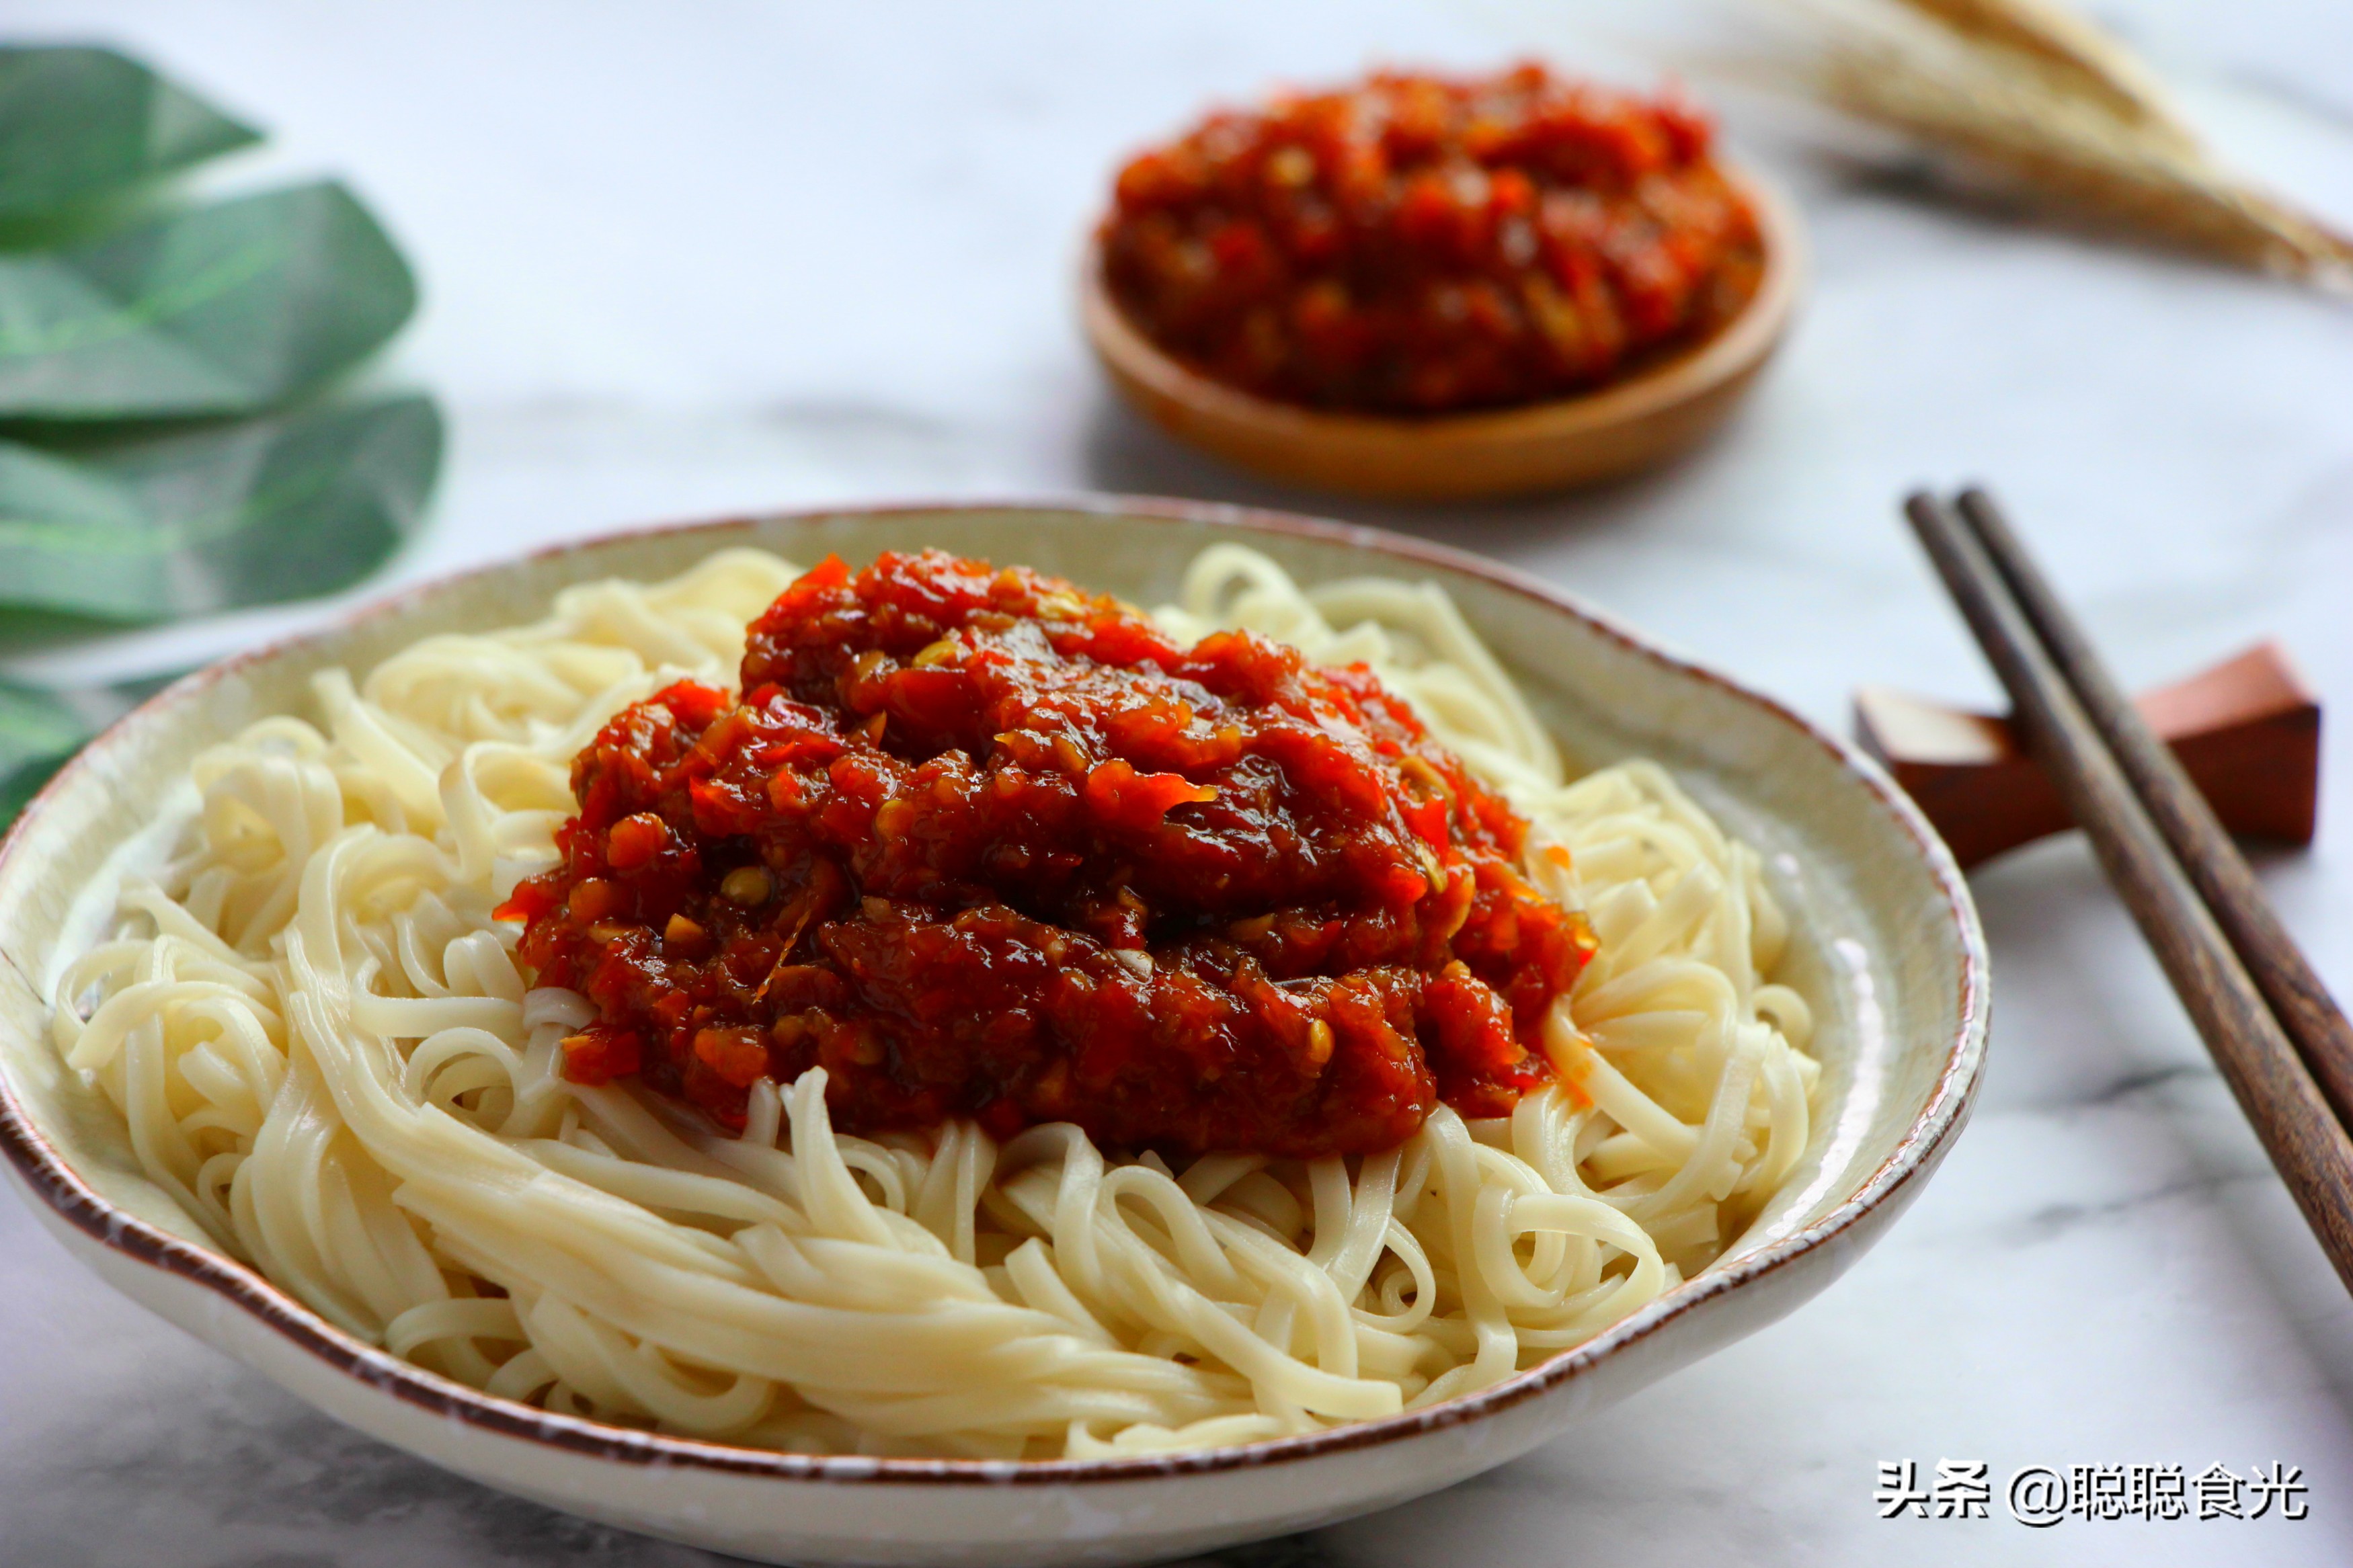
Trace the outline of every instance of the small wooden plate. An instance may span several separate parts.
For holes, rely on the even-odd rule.
[[[1621,477],[1659,463],[1694,444],[1726,416],[1788,327],[1804,268],[1803,243],[1795,212],[1774,188],[1744,171],[1732,171],[1730,177],[1754,205],[1764,244],[1765,266],[1757,291],[1745,309],[1720,331],[1685,353],[1594,393],[1517,408],[1416,418],[1331,412],[1261,398],[1197,374],[1152,343],[1116,306],[1103,275],[1099,240],[1090,242],[1082,280],[1082,312],[1088,339],[1113,383],[1130,404],[1161,428],[1242,468],[1303,487],[1380,500],[1465,500],[1556,490]]]

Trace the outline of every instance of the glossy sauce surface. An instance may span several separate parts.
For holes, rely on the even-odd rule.
[[[590,1083],[631,1074],[735,1127],[753,1083],[825,1066],[836,1123],[861,1133],[974,1116],[1000,1137],[1040,1121],[1075,1121],[1106,1147],[1306,1155],[1379,1151],[1411,1134],[1440,1098],[1472,1116],[1500,1114],[1550,1074],[1534,1043],[1546,1006],[1574,980],[1593,948],[1583,921],[1538,894],[1515,869],[1526,828],[1363,668],[1323,668],[1252,633],[1217,633],[1187,648],[1132,608],[1038,574],[930,552],[886,556],[860,573],[830,559],[793,584],[751,629],[737,698],[684,683],[620,713],[575,762],[577,815],[559,834],[562,865],[522,885],[501,914],[528,921],[521,952],[543,984],[582,990],[599,1020],[565,1043],[567,1073]]]
[[[1215,112],[1174,142],[1144,153],[1123,168],[1101,239],[1107,282],[1125,314],[1159,346],[1213,378],[1263,396],[1322,407],[1427,415],[1530,403],[1596,389],[1707,338],[1740,310],[1760,280],[1764,252],[1754,212],[1711,157],[1712,128],[1701,112],[1671,97],[1650,100],[1526,68],[1465,79],[1382,72],[1348,89],[1286,96],[1258,109]]]

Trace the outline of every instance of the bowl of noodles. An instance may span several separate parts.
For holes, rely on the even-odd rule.
[[[449,580],[186,679],[118,724],[51,783],[0,847],[0,1146],[48,1228],[111,1284],[353,1426],[474,1479],[607,1522],[770,1562],[1123,1563],[1199,1552],[1398,1503],[1507,1460],[1820,1291],[1904,1208],[1960,1128],[1983,1062],[1987,973],[1973,910],[1948,853],[1873,765],[1770,701],[1662,652],[1546,585],[1467,555],[1356,528],[1183,503],[1122,500],[793,514],[616,536]]]

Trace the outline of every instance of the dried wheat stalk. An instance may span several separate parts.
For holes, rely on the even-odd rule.
[[[2186,147],[2195,145],[2196,136],[2179,121],[2161,87],[2135,56],[2091,23],[2049,0],[1898,0],[1973,42],[2014,53],[2056,79],[2060,91],[2076,94],[2104,107],[2117,119]]]
[[[2353,292],[2353,240],[2216,163],[2173,111],[2147,72],[2123,46],[2051,0],[1750,0],[1797,26],[1779,29],[1782,46],[1739,58],[1736,74],[1808,96],[1853,118],[1892,131],[1973,174],[1989,175],[2018,192],[2234,263]]]

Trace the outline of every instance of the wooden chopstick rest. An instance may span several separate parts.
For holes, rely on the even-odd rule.
[[[2239,837],[2308,845],[2316,828],[2321,708],[2281,647],[2267,641],[2200,674],[2141,695],[2133,707],[2170,748],[2224,826]],[[1947,706],[1891,689],[1866,686],[1854,696],[1856,739],[1918,804],[1965,868],[2073,825],[2060,795],[2006,718]]]

